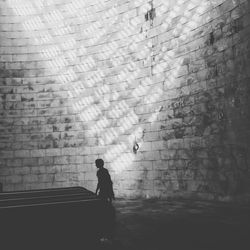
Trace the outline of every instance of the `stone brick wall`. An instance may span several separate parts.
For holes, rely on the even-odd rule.
[[[74,0],[32,1],[0,0],[0,179],[4,190],[14,190],[81,185],[95,191],[96,179],[94,160],[98,157],[102,157],[112,176],[116,196],[160,197],[179,196],[212,199],[226,199],[250,193],[249,154],[249,127],[250,29],[250,3],[246,0],[170,0],[135,0],[80,1]]]

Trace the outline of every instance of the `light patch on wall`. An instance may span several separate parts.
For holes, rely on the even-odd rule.
[[[116,105],[113,108],[113,109],[108,112],[108,115],[113,118],[118,118],[128,110],[129,108],[128,104],[123,100],[121,101]]]
[[[28,1],[22,0],[24,1],[16,0],[8,0],[9,4],[14,7],[12,7],[15,13],[21,16],[28,15],[32,15],[37,13],[37,11],[33,6],[31,2],[27,0]]]
[[[61,36],[69,34],[73,32],[73,30],[69,25],[65,24],[62,27],[61,25],[63,24],[55,24],[53,31],[53,34],[56,36]]]
[[[43,16],[44,20],[51,25],[53,25],[59,22],[62,22],[64,18],[62,14],[59,10],[54,10],[49,12]]]
[[[104,97],[102,101],[101,102],[102,107],[105,109],[108,109],[106,108],[110,107],[110,100],[109,99]]]
[[[133,110],[129,112],[125,117],[121,118],[121,120],[119,121],[121,128],[122,131],[123,129],[123,133],[124,132],[132,127],[132,125],[133,125],[137,124],[138,120],[138,116],[135,114]]]
[[[108,150],[104,155],[104,159],[105,159],[109,162],[111,162],[119,156],[123,154],[127,149],[127,145],[125,143],[121,143],[111,147],[112,148]]]
[[[87,51],[85,45],[81,44],[79,47],[78,51],[78,55],[81,56],[85,55]]]
[[[42,10],[44,7],[44,0],[37,0],[32,2],[34,6],[37,10]],[[19,2],[21,1],[19,0],[18,0]]]
[[[163,92],[163,90],[161,88],[157,87],[154,91],[154,93],[153,93],[149,96],[145,102],[146,104],[150,104],[155,103],[155,102],[160,100],[160,96],[162,96]]]
[[[33,36],[35,36],[34,39],[35,44],[39,45],[48,44],[52,42],[53,40],[52,35],[47,31],[36,31],[38,32],[33,32]]]
[[[83,97],[81,98],[77,101],[73,103],[74,110],[77,111],[77,112],[82,110],[90,105],[94,102],[94,98],[91,96],[89,97]],[[76,87],[75,92],[78,92],[82,90],[77,88]]]
[[[105,35],[106,31],[105,29],[99,29],[99,30],[95,32],[93,38],[89,39],[87,43],[88,43],[88,46],[91,46],[96,43],[99,39]]]
[[[82,0],[75,0],[71,2],[67,4],[66,4],[64,8],[67,13],[72,15],[75,14],[84,7],[85,7],[88,1],[89,0],[80,1]]]
[[[60,46],[55,45],[54,46],[50,46],[41,50],[41,53],[42,57],[47,59],[57,57],[61,52],[60,48],[58,47]]]
[[[94,96],[97,98],[101,98],[106,94],[110,92],[110,87],[108,85],[104,85],[99,87],[98,88],[94,93]]]
[[[107,145],[111,144],[114,140],[118,138],[119,132],[118,134],[117,128],[115,128],[111,127],[111,128],[106,129],[104,135],[101,135],[102,139],[103,138],[105,145]]]
[[[69,66],[65,72],[64,70],[64,74],[65,78],[64,78],[66,81],[66,83],[69,82],[77,80],[78,77],[76,73],[73,68],[69,68]],[[65,61],[66,60],[63,60],[63,64]],[[70,90],[70,86],[68,86],[69,88]]]
[[[65,57],[69,62],[70,66],[71,65],[76,62],[74,61],[77,60],[77,56],[75,48],[74,50],[69,50],[65,52],[63,53],[65,53]]]
[[[74,38],[70,37],[68,38],[63,42],[60,44],[60,45],[63,50],[67,50],[70,49],[75,48],[76,44],[76,40]]]
[[[115,18],[118,13],[117,7],[116,9],[114,6],[112,8],[107,10],[105,14],[103,16],[104,21],[105,19],[109,19],[115,16]]]
[[[115,39],[121,40],[128,37],[132,35],[136,28],[135,26],[131,24],[128,24],[116,35],[119,36]]]
[[[104,72],[100,69],[98,68],[97,70],[86,73],[88,72],[86,72],[85,82],[88,87],[95,87],[93,86],[97,84],[97,83],[102,81],[104,76],[105,76]]]
[[[133,97],[135,98],[139,98],[141,96],[145,95],[148,91],[149,89],[150,91],[150,86],[144,86],[140,84],[132,93]]]
[[[99,107],[95,105],[92,106],[87,108],[80,112],[80,117],[82,120],[83,121],[89,121],[96,120],[96,119],[101,113],[101,111]]]
[[[64,57],[59,57],[57,58],[51,59],[48,63],[48,64],[51,69],[50,71],[55,73],[59,73],[57,72],[63,69],[67,66],[67,62]]]
[[[148,121],[152,123],[156,121],[159,114],[162,109],[162,106],[161,106],[156,109],[155,110],[151,116],[149,117]]]
[[[91,128],[90,132],[93,136],[95,133],[100,134],[101,134],[106,127],[108,127],[109,123],[108,119],[105,117],[102,118],[98,121],[97,121],[95,125]]]
[[[98,58],[104,60],[109,58],[114,52],[115,51],[118,49],[118,45],[117,42],[110,42],[112,43],[108,43],[108,44],[103,46],[100,52],[101,52],[98,56]]]
[[[113,169],[115,173],[120,174],[130,166],[133,162],[135,158],[135,155],[132,153],[123,153],[122,155],[118,155],[115,160],[114,159],[110,165],[111,169]]]
[[[151,4],[149,3],[142,2],[144,3],[140,6],[139,11],[141,13],[147,13],[151,8]]]
[[[96,66],[95,60],[94,60],[92,56],[88,56],[86,59],[76,66],[77,71],[80,72],[88,71],[92,68]]]
[[[33,16],[35,17],[31,17],[29,20],[25,21],[24,21],[23,25],[25,29],[25,30],[33,32],[31,31],[38,31],[44,28],[45,27],[44,24],[43,20],[38,16]]]
[[[144,67],[153,67],[152,76],[164,74],[167,67],[172,68],[166,75],[164,85],[170,88],[176,87],[176,78],[181,65],[182,57],[176,58],[176,52],[180,42],[176,42],[175,51],[167,51],[167,46],[163,46],[161,52],[152,66],[153,39],[148,39],[146,46],[139,43],[146,38],[138,31],[139,18],[129,19],[129,15],[123,14],[121,21],[117,26],[118,30],[115,36],[104,37],[108,32],[109,27],[115,23],[119,10],[114,5],[111,9],[107,9],[107,2],[101,1],[74,1],[49,13],[40,14],[43,6],[41,1],[26,0],[28,1],[8,1],[16,14],[23,16],[35,13],[23,22],[24,29],[33,35],[35,44],[42,45],[49,44],[41,52],[42,59],[51,59],[46,65],[54,72],[61,72],[57,78],[58,82],[63,83],[68,92],[68,96],[72,98],[72,107],[74,112],[79,113],[80,120],[88,124],[89,135],[98,134],[98,146],[107,146],[104,157],[115,171],[121,173],[137,158],[131,151],[131,147],[136,139],[143,144],[143,125],[137,125],[140,119],[127,99],[119,100],[121,96],[120,92],[114,90],[112,85],[104,80],[108,75],[109,70],[99,68],[100,60],[109,60],[117,73],[115,82],[123,82],[128,88],[126,97],[133,97],[135,102],[144,107],[146,111],[151,110],[144,118],[144,123],[154,123],[161,110],[161,105],[154,108],[156,103],[162,99],[167,100],[169,95],[164,95],[162,88],[156,87],[151,78],[138,81],[139,76],[144,73],[144,69],[131,60],[128,54],[128,49],[133,51],[136,56],[135,60],[141,60]],[[166,18],[161,26],[163,32],[170,28],[174,17],[181,16],[181,21],[172,31],[172,35],[179,36],[178,41],[187,37],[200,21],[200,15],[206,7],[206,3],[197,0],[190,3],[188,9],[197,7],[197,12],[190,16],[191,12],[181,7],[183,0],[178,0],[172,9],[168,1],[159,0],[160,8],[156,10],[158,15],[167,12]],[[76,19],[76,24],[80,23],[81,36],[76,41],[75,30],[67,21],[72,14]],[[136,0],[133,5],[140,6],[139,11],[144,14],[152,8],[151,4],[147,3],[142,6],[145,0]],[[99,10],[106,9],[102,22],[95,20],[91,12]],[[110,128],[111,124],[110,117],[116,121],[117,127]],[[122,143],[120,141],[123,135],[127,136],[127,140]],[[92,45],[96,50],[93,56],[91,49]],[[87,96],[89,89],[92,89],[91,96]],[[125,46],[119,49],[121,41]],[[105,39],[113,41],[107,44]],[[140,127],[134,129],[135,125]]]
[[[143,129],[140,125],[140,127],[137,127],[131,134],[130,136],[129,134],[128,141],[130,145],[133,143],[134,143],[135,139],[136,138],[140,140],[142,140],[143,136]]]

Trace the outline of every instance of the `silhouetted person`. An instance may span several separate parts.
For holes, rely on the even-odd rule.
[[[101,159],[96,159],[95,163],[97,168],[98,168],[97,174],[98,182],[96,190],[96,194],[102,199],[110,202],[111,203],[114,198],[113,185],[110,175],[107,169],[103,167],[104,165],[104,161]],[[99,190],[99,194],[98,192]]]
[[[101,217],[100,217],[102,230],[103,234],[101,235],[100,242],[108,245],[112,244],[112,238],[113,240],[115,226],[116,216],[115,209],[112,204],[112,200],[114,199],[113,184],[109,173],[107,169],[103,167],[105,162],[101,159],[97,159],[95,162],[96,166],[98,169],[97,174],[98,182],[96,190],[96,193],[100,199],[104,200],[105,202],[101,204],[102,208],[102,212]]]

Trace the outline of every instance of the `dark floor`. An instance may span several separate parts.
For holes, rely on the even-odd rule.
[[[113,203],[116,210],[116,228],[113,243],[103,243],[101,249],[132,250],[167,250],[184,250],[217,250],[232,249],[237,250],[250,249],[250,203],[228,203],[185,200],[117,200]]]

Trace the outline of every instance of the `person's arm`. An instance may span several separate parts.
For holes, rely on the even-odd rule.
[[[98,182],[96,190],[95,194],[96,192],[96,196],[97,195],[100,188],[99,182]]]

